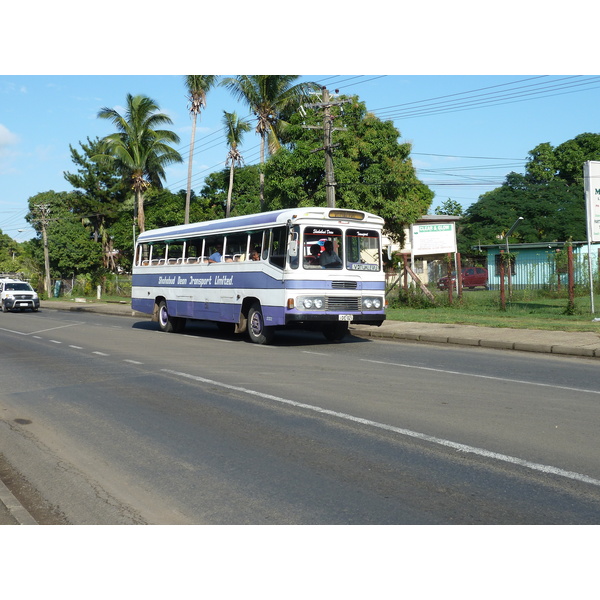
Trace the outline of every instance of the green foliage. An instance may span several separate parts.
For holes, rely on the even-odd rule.
[[[48,191],[41,193],[29,198],[29,207],[30,211],[26,217],[38,234],[38,238],[32,241],[29,247],[32,257],[40,266],[42,272],[44,262],[42,241],[41,237],[44,218],[40,215],[39,206],[44,204],[49,208],[46,227],[50,262],[50,272],[52,277],[66,276],[88,271],[102,270],[102,247],[92,239],[89,232],[83,227],[79,218],[73,214],[71,207],[73,203],[73,193]]]
[[[511,237],[511,242],[530,243],[549,241],[586,240],[586,223],[583,184],[583,163],[589,160],[600,160],[600,134],[584,133],[553,148],[549,143],[538,144],[529,154],[525,175],[510,172],[502,186],[484,194],[466,210],[459,232],[458,240],[459,252],[468,254],[473,246],[499,244],[498,236],[506,232],[520,215],[525,218]]]
[[[80,142],[83,153],[70,146],[71,158],[77,169],[76,173],[65,172],[63,177],[76,189],[72,196],[72,208],[74,213],[84,219],[88,219],[92,226],[95,235],[97,235],[102,226],[106,226],[118,218],[119,208],[130,192],[124,184],[114,165],[100,164],[92,157],[99,155],[101,148],[100,141],[87,138],[87,144]]]
[[[93,239],[101,244],[103,265],[107,269],[115,270],[117,266],[115,259],[113,240],[110,234],[110,228],[117,220],[125,208],[124,204],[130,192],[116,170],[115,165],[105,163],[101,164],[93,158],[101,151],[101,145],[98,139],[92,140],[88,139],[88,144],[79,143],[83,150],[82,154],[70,146],[72,160],[78,168],[76,174],[64,172],[65,179],[76,189],[70,196],[72,213],[81,218],[81,223],[91,231]],[[131,216],[131,207],[127,214]]]
[[[462,207],[460,203],[449,198],[443,202],[441,206],[436,207],[434,214],[439,215],[462,216],[464,212]]]
[[[0,273],[10,273],[20,271],[22,266],[22,251],[19,244],[9,236],[5,234],[4,235],[0,229]]]
[[[334,132],[335,151],[333,156],[336,186],[336,206],[370,211],[385,218],[387,232],[392,238],[401,239],[404,227],[426,213],[433,198],[433,192],[418,180],[410,156],[410,144],[397,142],[400,134],[391,121],[381,121],[366,111],[366,105],[353,96],[350,103],[342,104],[343,116],[340,107],[331,108],[337,124],[345,126],[345,131]],[[298,114],[292,115],[285,133],[286,146],[272,156],[265,168],[266,188],[266,209],[271,210],[281,208],[312,205],[326,206],[324,155],[316,151],[323,147],[323,130],[305,128],[306,124],[319,126],[322,115],[314,111],[305,118]]]
[[[236,216],[260,212],[259,189],[259,165],[252,165],[235,169],[235,182],[232,195],[230,216]],[[199,200],[202,204],[203,214],[208,215],[198,220],[220,218],[224,217],[229,184],[229,170],[215,172],[206,177],[204,185],[200,192]]]
[[[159,128],[165,125],[169,125],[173,123],[168,115],[159,112],[159,106],[154,100],[142,95],[133,96],[127,93],[126,103],[127,107],[124,117],[112,108],[105,107],[99,111],[98,117],[112,121],[118,132],[106,136],[100,143],[101,152],[92,159],[106,165],[113,165],[131,186],[136,195],[137,217],[140,230],[145,231],[144,192],[151,186],[157,189],[162,189],[162,182],[165,178],[165,168],[170,164],[182,162],[182,156],[169,144],[181,142],[179,136],[172,131]]]
[[[437,306],[437,302],[433,301],[419,290],[413,287],[411,287],[407,290],[400,288],[395,292],[390,293],[387,297],[389,305],[389,308],[394,309],[402,308],[423,309],[433,308]]]

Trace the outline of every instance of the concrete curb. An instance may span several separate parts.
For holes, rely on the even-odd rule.
[[[0,501],[6,508],[11,517],[15,520],[18,525],[39,525],[30,514],[15,497],[0,479]]]
[[[508,341],[504,340],[483,339],[471,337],[448,336],[436,334],[417,334],[413,332],[406,333],[395,331],[373,330],[351,327],[350,333],[356,337],[384,339],[392,341],[411,341],[440,344],[450,344],[466,346],[478,346],[486,348],[521,351],[596,358],[600,358],[600,346],[596,348],[569,346],[557,344],[549,344],[545,343]]]

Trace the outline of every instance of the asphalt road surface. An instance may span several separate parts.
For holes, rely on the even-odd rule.
[[[201,323],[187,328],[185,334],[164,334],[147,320],[45,310],[38,313],[0,314],[0,476],[39,523],[115,524],[597,524],[600,520],[600,372],[594,360],[491,350],[367,340],[350,337],[339,345],[326,342],[320,334],[280,331],[273,346],[257,346],[242,338],[221,334],[214,325]]]

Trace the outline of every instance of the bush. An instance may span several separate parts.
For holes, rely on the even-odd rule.
[[[414,308],[418,309],[433,308],[437,306],[437,302],[433,301],[420,291],[413,288],[406,290],[400,288],[398,293],[388,297],[389,307],[392,308]]]

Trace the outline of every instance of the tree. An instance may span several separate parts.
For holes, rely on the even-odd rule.
[[[400,134],[391,121],[381,121],[367,111],[364,103],[353,97],[352,102],[332,108],[332,117],[338,119],[345,129],[336,133],[334,159],[337,206],[370,211],[383,217],[386,222],[386,232],[396,240],[402,242],[404,227],[426,213],[433,198],[433,192],[417,178],[410,156],[411,145],[397,141]],[[266,165],[268,209],[315,205],[327,206],[323,154],[315,151],[322,147],[322,132],[317,129],[305,128],[306,124],[320,124],[321,115],[316,112],[303,116],[298,114],[292,115],[286,133],[286,146],[273,156]]]
[[[462,216],[464,212],[462,206],[458,202],[449,198],[443,202],[441,206],[436,207],[435,211],[435,215],[441,215]]]
[[[172,124],[172,120],[166,114],[158,112],[160,108],[155,101],[143,95],[132,96],[128,94],[126,100],[127,107],[124,117],[114,109],[105,107],[99,111],[98,117],[109,120],[116,126],[117,132],[105,137],[101,142],[102,153],[94,157],[96,161],[115,165],[118,170],[130,183],[136,197],[137,219],[140,232],[145,231],[144,207],[144,193],[151,185],[162,190],[162,181],[165,177],[165,167],[173,163],[183,162],[180,154],[168,144],[180,142],[179,136],[172,131],[157,128],[164,124]]]
[[[46,276],[48,280],[53,276],[66,276],[89,272],[98,272],[102,270],[102,247],[94,241],[87,230],[82,226],[80,218],[73,214],[71,207],[73,200],[73,193],[48,191],[37,194],[29,199],[29,212],[26,219],[34,228],[39,235],[31,246],[31,250],[38,266],[39,273],[45,271],[43,266],[45,261],[43,238],[45,229],[47,244],[49,271]],[[50,293],[49,286],[45,292]]]
[[[549,241],[583,240],[586,236],[585,211],[582,186],[570,186],[557,176],[546,183],[530,183],[525,176],[511,172],[502,186],[482,195],[476,203],[468,207],[462,220],[458,238],[459,251],[464,254],[472,253],[472,247],[482,244],[499,244],[499,240],[519,217],[525,218],[512,237],[513,242],[530,243]]]
[[[230,216],[236,216],[260,212],[261,208],[259,202],[259,165],[250,165],[236,169],[236,184],[235,201],[231,207]],[[226,169],[211,174],[205,179],[205,183],[199,194],[199,198],[205,205],[205,210],[216,216],[206,218],[222,218],[225,214],[226,207],[229,190],[229,173]]]
[[[229,148],[225,165],[230,164],[228,192],[225,215],[227,219],[230,216],[231,200],[233,188],[234,172],[235,166],[241,166],[243,162],[242,156],[238,148],[241,143],[244,133],[249,131],[251,128],[250,124],[243,120],[239,119],[235,112],[231,113],[224,111],[223,123]]]
[[[127,190],[122,179],[115,170],[114,165],[102,165],[92,158],[101,152],[100,139],[91,140],[87,137],[87,144],[79,142],[84,154],[69,146],[73,163],[79,167],[76,174],[65,172],[63,177],[76,189],[69,197],[72,203],[71,208],[74,214],[80,218],[83,225],[91,229],[94,240],[102,245],[104,268],[116,270],[110,226],[117,221],[127,195]]]
[[[502,186],[484,194],[466,210],[458,237],[459,251],[466,253],[474,246],[481,244],[497,244],[499,235],[504,235],[518,217],[523,216],[524,220],[514,235],[517,241],[528,243],[551,241],[586,240],[586,221],[583,182],[583,163],[589,160],[600,160],[600,134],[584,133],[555,147],[547,142],[538,145],[530,152],[524,175],[510,172]]]
[[[20,269],[21,261],[20,259],[22,252],[19,247],[19,244],[8,235],[3,233],[0,228],[0,273],[6,273],[15,272]]]
[[[586,161],[595,160],[600,160],[600,134],[583,133],[561,144],[555,148],[548,142],[540,144],[529,153],[529,158],[526,164],[526,174],[527,180],[533,183],[545,183],[559,177],[569,185],[580,184],[583,177],[583,165]]]
[[[185,78],[186,86],[189,93],[188,99],[190,103],[189,108],[192,119],[192,127],[190,149],[188,161],[188,168],[187,189],[185,203],[185,208],[184,223],[189,223],[189,218],[191,191],[192,165],[195,143],[197,117],[201,110],[206,107],[206,96],[208,92],[216,83],[218,77],[214,75],[187,75]]]
[[[279,134],[286,123],[283,116],[289,113],[292,108],[296,108],[306,99],[310,91],[320,89],[316,83],[304,83],[293,85],[299,76],[295,75],[239,75],[233,78],[227,78],[221,83],[233,93],[234,97],[246,103],[257,118],[256,132],[261,136],[260,157],[261,167],[265,165],[265,148],[272,154],[280,147]],[[264,210],[265,201],[264,188],[264,172],[261,168],[260,175],[260,200],[261,210]]]

